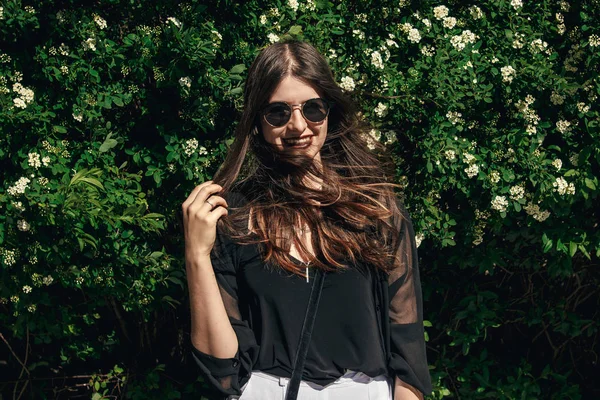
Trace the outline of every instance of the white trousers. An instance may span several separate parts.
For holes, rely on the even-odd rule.
[[[311,382],[301,381],[297,399],[302,400],[392,400],[391,386],[386,376],[382,375],[372,378],[361,372],[349,371],[344,375],[330,384],[323,386]],[[289,378],[278,377],[258,371],[253,371],[249,380],[243,389],[239,400],[284,400],[289,382]]]

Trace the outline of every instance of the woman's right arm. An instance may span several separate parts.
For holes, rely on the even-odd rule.
[[[216,237],[216,227],[218,219],[227,214],[227,204],[224,198],[217,195],[223,188],[218,185],[208,181],[196,187],[182,205],[185,235],[185,254],[187,278],[190,299],[191,321],[191,343],[197,350],[220,359],[233,358],[238,350],[238,341],[227,314],[215,275],[210,256]]]

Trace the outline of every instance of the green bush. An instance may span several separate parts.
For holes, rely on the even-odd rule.
[[[371,139],[381,141],[391,150],[420,242],[428,347],[435,398],[576,399],[600,395],[594,383],[597,366],[599,272],[595,269],[600,253],[598,202],[600,57],[600,2],[485,0],[476,3],[396,0],[392,1],[146,1],[107,0],[93,3],[45,0],[29,6],[18,0],[8,0],[0,7],[0,156],[2,180],[0,191],[0,338],[9,358],[0,367],[0,389],[9,398],[68,398],[79,394],[93,398],[198,398],[205,386],[188,360],[189,313],[186,292],[180,206],[194,186],[210,178],[224,156],[240,110],[245,72],[260,49],[274,41],[297,37],[311,42],[327,56],[341,86],[361,104],[363,117],[372,124]]]

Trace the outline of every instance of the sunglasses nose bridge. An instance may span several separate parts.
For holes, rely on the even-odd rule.
[[[287,122],[289,125],[290,123],[298,130],[302,131],[307,127],[305,126],[300,129],[296,127],[298,124],[303,125],[301,124],[306,125],[307,121],[302,110],[303,104],[293,104],[289,105],[291,109],[291,113],[288,121]],[[298,120],[294,115],[294,112],[297,108],[300,112],[300,115]]]

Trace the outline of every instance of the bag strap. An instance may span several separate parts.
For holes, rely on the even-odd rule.
[[[317,268],[315,279],[311,289],[310,297],[308,303],[300,337],[300,342],[297,351],[293,370],[291,378],[289,382],[286,395],[285,400],[296,400],[298,394],[300,382],[303,374],[304,366],[313,329],[317,310],[320,299],[324,281],[325,273]]]

